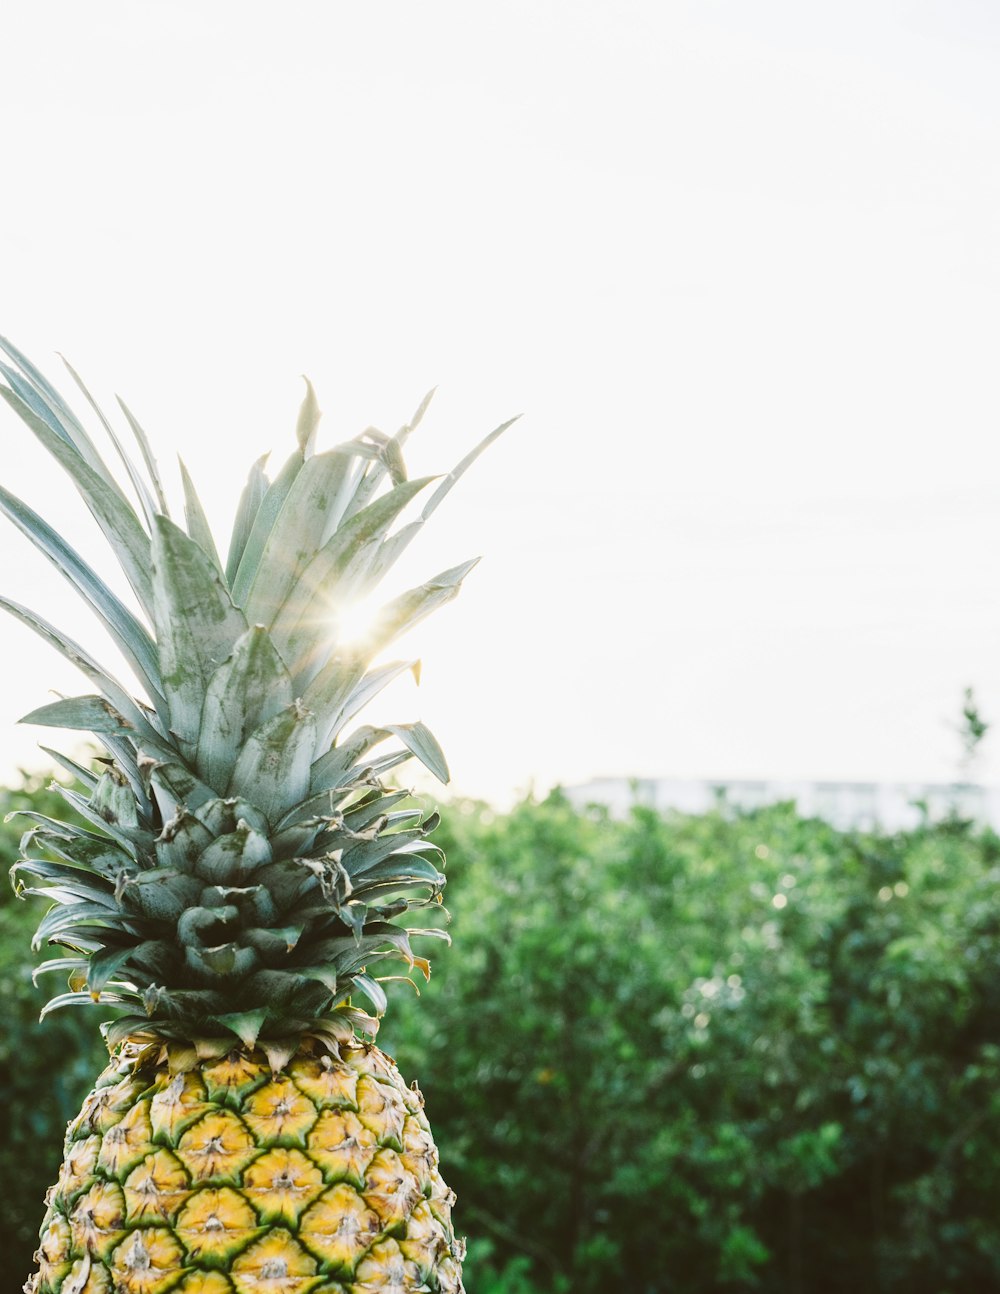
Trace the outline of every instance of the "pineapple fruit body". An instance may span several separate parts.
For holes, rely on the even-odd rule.
[[[238,1047],[224,1056],[192,1062],[191,1049],[154,1043],[122,1045],[68,1130],[63,1167],[50,1196],[37,1259],[40,1268],[25,1287],[28,1294],[326,1294],[402,1294],[407,1291],[460,1294],[462,1249],[451,1224],[452,1195],[439,1174],[437,1153],[418,1089],[406,1087],[392,1059],[370,1043],[307,1039],[283,1068],[275,1072],[263,1051]]]

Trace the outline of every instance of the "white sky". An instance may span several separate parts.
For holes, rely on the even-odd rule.
[[[224,531],[251,458],[288,449],[304,370],[318,385],[328,445],[373,423],[393,431],[432,383],[441,389],[411,454],[413,471],[446,470],[473,440],[515,411],[527,415],[455,491],[406,569],[416,579],[477,552],[486,555],[459,602],[416,632],[424,683],[391,696],[393,719],[425,718],[447,748],[458,790],[504,799],[513,789],[606,774],[950,779],[959,750],[952,726],[966,683],[1000,724],[1000,395],[1000,10],[986,0],[852,0],[826,5],[774,0],[459,3],[102,3],[44,0],[5,11],[0,34],[0,110],[4,136],[0,210],[0,327],[54,376],[61,350],[105,398],[121,391],[154,437],[165,464],[180,450]],[[86,691],[70,669],[12,621],[1,638],[0,765],[33,762],[37,733],[11,727],[52,688]],[[82,507],[12,416],[0,415],[2,479],[96,555]],[[86,614],[10,527],[0,544],[0,591],[29,603],[110,658]],[[1000,779],[1000,740],[978,770]]]

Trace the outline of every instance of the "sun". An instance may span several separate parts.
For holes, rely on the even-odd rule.
[[[364,598],[348,602],[331,611],[331,621],[337,640],[346,646],[355,647],[364,646],[371,638],[376,627],[381,607],[379,602],[371,598]]]

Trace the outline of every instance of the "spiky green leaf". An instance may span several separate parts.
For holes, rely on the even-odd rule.
[[[37,708],[21,718],[20,723],[49,727],[72,729],[91,732],[97,735],[118,733],[130,727],[122,716],[102,697],[94,695],[64,698]]]
[[[299,702],[294,702],[262,725],[250,735],[240,753],[231,778],[229,792],[245,797],[266,815],[270,822],[275,822],[290,808],[308,794],[311,767],[316,745],[316,721],[314,715]]]
[[[239,753],[248,735],[291,703],[293,698],[291,679],[266,630],[260,625],[254,625],[237,640],[231,656],[218,667],[209,680],[204,700],[199,732],[196,765],[199,773],[206,782],[223,792],[227,787]]]
[[[164,690],[170,709],[171,727],[191,754],[196,750],[203,704],[210,679],[220,664],[229,657],[238,638],[248,629],[242,613],[234,605],[217,569],[201,547],[170,520],[159,515],[153,536],[155,616]]]
[[[390,527],[409,502],[435,478],[426,477],[398,485],[341,526],[304,567],[288,590],[273,619],[274,641],[301,688],[316,675],[337,645],[335,617],[368,591],[366,577],[372,558]]]
[[[44,1021],[51,1013],[69,1006],[83,1005],[92,1006],[100,1003],[115,1004],[125,1000],[119,993],[105,992],[95,995],[88,991],[75,991],[58,995],[48,1001],[41,1011],[39,1019]]]
[[[451,778],[444,754],[437,740],[426,726],[421,721],[411,724],[395,725],[389,724],[385,725],[387,731],[398,737],[412,754],[416,756],[442,784],[447,784]]]
[[[183,461],[178,459],[185,499],[185,519],[189,536],[200,546],[216,567],[221,571],[222,566],[207,517],[193,481]]]
[[[427,521],[458,481],[484,451],[502,434],[520,418],[516,417],[503,423],[491,432],[443,479],[426,504],[418,518],[403,528],[385,544],[379,552],[372,574],[373,582],[381,578],[391,567],[420,531]]]
[[[241,1042],[248,1048],[253,1048],[256,1044],[262,1030],[267,1021],[269,1013],[265,1006],[257,1009],[243,1012],[228,1013],[217,1017],[218,1022],[238,1037]]]
[[[350,466],[350,457],[336,451],[329,451],[307,459],[292,483],[263,546],[257,566],[243,602],[248,621],[271,626],[300,575],[311,562],[322,543],[323,534],[337,490]]]
[[[409,436],[419,425],[436,391],[433,387],[423,398],[408,423],[403,425],[394,436],[386,438],[377,456],[369,465],[357,487],[349,504],[345,511],[343,521],[347,521],[369,503],[387,474],[395,485],[406,480],[407,475],[402,453],[402,448]]]
[[[306,391],[299,411],[296,428],[296,437],[299,448],[306,459],[313,454],[317,429],[322,415],[313,385],[308,378],[303,375],[303,379],[306,385]]]
[[[453,599],[458,593],[465,578],[481,559],[474,558],[440,573],[425,583],[405,592],[381,609],[367,637],[367,643],[373,656],[407,632],[432,612]]]
[[[113,427],[80,376],[65,357],[61,357],[69,373],[95,413],[116,450],[130,479],[147,521],[147,524],[151,529],[156,512],[156,508],[145,481],[130,458]],[[120,487],[114,482],[114,488],[120,492]]]
[[[367,652],[333,658],[304,693],[303,702],[318,715],[318,738],[321,749],[333,741],[343,726],[392,681],[408,670],[413,671],[418,663],[412,660],[392,662],[366,673],[363,668]]]
[[[86,976],[87,985],[91,992],[101,992],[118,971],[122,969],[144,945],[140,943],[136,947],[107,949],[93,955],[89,960]]]
[[[311,791],[316,793],[343,786],[364,771],[361,762],[366,753],[390,735],[387,729],[366,725],[353,733],[314,762],[311,777]]]
[[[97,777],[93,772],[69,757],[41,743],[39,748],[56,763],[90,790],[96,785]]]
[[[383,1015],[387,1007],[387,996],[379,983],[371,977],[365,974],[355,974],[353,978],[353,984],[355,988],[363,993],[371,1003],[378,1015]]]
[[[154,715],[144,711],[130,694],[80,646],[29,609],[4,597],[0,597],[0,606],[35,632],[76,666],[100,691],[104,698],[136,733],[137,737],[148,736],[155,740],[163,737],[153,728]]]
[[[0,487],[0,509],[53,564],[97,614],[135,672],[155,706],[163,700],[156,649],[151,637],[138,620],[106,586],[89,566],[41,517],[19,499]]]
[[[234,602],[240,606],[244,605],[255,578],[259,564],[272,529],[276,522],[290,489],[306,461],[301,450],[296,450],[289,458],[274,481],[270,483],[255,512],[249,534],[242,548],[237,568],[229,581]]]
[[[0,337],[0,347],[17,365],[39,398],[42,406],[47,410],[53,427],[71,444],[75,447],[86,462],[114,488],[119,489],[85,429],[62,396],[56,389],[25,356],[4,337]]]
[[[101,527],[143,609],[151,614],[152,592],[149,574],[150,558],[150,542],[134,511],[119,491],[108,484],[105,478],[95,472],[65,438],[55,433],[47,423],[39,418],[6,388],[0,387],[0,395],[11,405],[47,451],[65,470]]]
[[[139,447],[156,495],[159,511],[166,516],[171,515],[157,466],[147,435],[123,399],[118,395],[116,399],[127,421]]]
[[[253,464],[239,502],[232,530],[225,572],[227,584],[231,589],[258,511],[270,484],[263,468],[269,455],[265,454]]]

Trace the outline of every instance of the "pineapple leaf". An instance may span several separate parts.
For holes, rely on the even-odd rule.
[[[190,811],[185,807],[172,814],[161,811],[167,820],[155,843],[157,865],[167,867],[191,867],[192,860],[196,858],[213,843],[213,833]]]
[[[344,826],[351,832],[359,834],[368,830],[378,823],[380,832],[388,829],[391,819],[401,820],[403,818],[411,819],[420,816],[420,810],[408,810],[401,814],[390,815],[389,810],[408,797],[409,792],[405,790],[390,789],[384,794],[380,794],[379,788],[374,787],[343,814]]]
[[[372,873],[377,864],[393,856],[404,861],[400,864],[405,870],[414,865],[420,870],[421,859],[415,854],[406,854],[406,847],[421,839],[423,834],[420,829],[406,831],[385,833],[375,840],[364,841],[345,851],[341,861],[354,886],[358,877]],[[434,877],[438,876],[435,868]]]
[[[105,836],[100,836],[83,828],[60,822],[32,811],[25,811],[21,814],[38,825],[29,832],[30,839],[22,843],[25,849],[37,839],[41,847],[67,862],[115,881],[122,872],[134,868],[135,864],[131,855]]]
[[[301,450],[296,450],[289,458],[275,480],[270,483],[254,514],[253,521],[240,555],[238,566],[230,581],[233,601],[240,606],[244,604],[251,588],[269,536],[287,496],[305,461]]]
[[[356,764],[366,753],[389,736],[388,729],[367,725],[358,729],[339,745],[328,751],[313,763],[311,789],[316,792],[340,786],[361,771]]]
[[[268,1018],[269,1013],[267,1007],[261,1007],[254,1010],[225,1014],[216,1017],[217,1022],[236,1035],[246,1047],[253,1048]]]
[[[408,668],[419,682],[420,661],[395,662],[365,674],[363,663],[399,635],[407,631],[437,607],[455,596],[465,575],[476,565],[476,559],[443,573],[427,583],[402,595],[383,609],[364,647],[344,657],[335,656],[306,689],[303,700],[321,715],[328,716],[320,729],[320,746],[326,746],[335,739],[341,728],[389,682]]]
[[[113,1021],[102,1024],[101,1031],[109,1048],[113,1048],[119,1044],[136,1035],[142,1035],[149,1025],[148,1017],[142,1015],[130,1014],[119,1018]],[[88,1000],[91,995],[87,994]]]
[[[120,489],[81,423],[60,394],[25,356],[5,338],[0,337],[0,347],[17,365],[38,397],[39,404],[48,410],[49,417],[45,418],[61,436],[74,446],[88,465],[114,489]]]
[[[204,552],[209,556],[216,567],[221,571],[222,566],[208,520],[190,475],[183,461],[178,458],[185,499],[185,517],[189,536],[200,545]]]
[[[393,438],[400,450],[413,431],[417,429],[437,391],[436,386],[429,389],[421,400],[409,421],[401,427]]]
[[[354,975],[353,982],[354,987],[361,991],[371,1003],[378,1015],[384,1014],[388,1004],[386,994],[377,981],[368,975],[359,973]]]
[[[296,436],[299,447],[304,457],[309,458],[313,453],[317,429],[322,415],[313,386],[309,379],[303,375],[306,386],[306,390],[299,412],[296,430]]]
[[[215,792],[194,776],[186,765],[175,758],[168,758],[162,762],[154,763],[149,776],[157,794],[157,799],[166,818],[175,817],[182,807],[194,812],[215,800]]]
[[[95,921],[110,928],[133,934],[139,933],[134,922],[143,920],[117,912],[100,903],[78,902],[66,906],[57,905],[47,912],[36,930],[32,946],[37,950],[47,941],[64,943],[55,937],[83,921]]]
[[[286,1067],[289,1061],[298,1049],[298,1038],[294,1037],[279,1042],[262,1038],[260,1045],[266,1056],[272,1073],[276,1075]]]
[[[197,902],[201,887],[200,882],[173,869],[157,867],[124,879],[118,890],[119,896],[124,905],[133,912],[173,927],[188,907]]]
[[[247,735],[290,704],[293,700],[291,679],[266,630],[260,625],[254,625],[236,641],[232,655],[217,668],[209,680],[202,711],[196,762],[199,773],[211,785],[223,790],[227,786],[239,752]]]
[[[440,606],[452,600],[458,593],[465,577],[478,563],[478,557],[442,572],[425,583],[404,593],[382,608],[366,640],[370,656],[374,656]]]
[[[318,746],[324,749],[335,739],[341,728],[387,685],[407,670],[414,670],[418,662],[412,661],[393,662],[369,672],[364,672],[365,655],[356,654],[343,658],[335,657],[304,692],[303,702],[321,717],[318,727]]]
[[[335,643],[332,621],[338,609],[366,591],[365,574],[387,531],[399,514],[416,495],[436,478],[427,477],[398,485],[343,524],[312,558],[289,589],[274,618],[273,629],[277,646],[300,686],[307,684],[325,662],[323,649],[332,650]]]
[[[231,589],[234,580],[258,511],[270,485],[263,468],[269,455],[265,454],[253,464],[239,502],[233,526],[226,568],[226,581]]]
[[[447,785],[450,779],[450,774],[444,754],[439,744],[430,731],[421,721],[412,724],[396,725],[386,725],[386,730],[399,738],[411,753],[417,757],[441,783]]]
[[[371,773],[375,778],[380,778],[387,772],[413,757],[412,751],[407,750],[393,752],[383,756],[374,761],[371,767]]]
[[[436,386],[426,393],[408,423],[403,425],[392,438],[387,438],[382,452],[368,468],[358,486],[344,514],[345,522],[367,505],[384,478],[387,471],[397,484],[407,479],[402,454],[402,448],[409,436],[419,425],[436,391]]]
[[[201,851],[194,868],[202,881],[212,884],[224,884],[245,876],[261,864],[270,861],[272,856],[271,846],[266,836],[252,828],[245,821],[240,823],[236,831],[217,837]]]
[[[98,615],[145,688],[153,704],[159,709],[163,702],[156,648],[148,632],[137,619],[106,586],[76,552],[37,513],[0,486],[0,509],[55,566]]]
[[[103,696],[126,722],[139,733],[151,736],[156,740],[159,736],[152,727],[137,703],[117,681],[109,674],[80,646],[57,630],[30,610],[0,595],[0,607],[34,631],[84,673],[91,683],[95,684]]]
[[[153,811],[148,795],[144,774],[140,769],[139,759],[149,756],[150,752],[162,753],[169,748],[153,741],[147,736],[142,743],[145,750],[141,754],[136,748],[133,736],[124,730],[117,732],[104,733],[100,735],[100,741],[129,782],[136,800],[147,820],[152,821]]]
[[[0,372],[7,380],[11,390],[4,389],[4,396],[15,409],[10,396],[15,396],[69,446],[75,448],[74,443],[57,416],[39,394],[35,387],[13,368],[5,363],[0,363]]]
[[[156,508],[146,483],[127,454],[116,432],[77,372],[65,357],[61,356],[65,366],[101,423],[119,456],[131,481],[150,528],[156,513]],[[120,489],[115,482],[115,488],[120,494]]]
[[[74,729],[93,732],[116,761],[128,780],[135,798],[147,815],[151,810],[139,767],[136,748],[137,732],[103,697],[95,695],[65,698],[36,709],[23,717],[19,722],[41,726]],[[169,757],[176,757],[167,745],[151,736],[152,729],[146,729],[141,743],[146,752]],[[84,778],[84,785],[89,787],[91,783]]]
[[[268,824],[265,816],[245,799],[240,797],[225,799],[216,798],[192,808],[193,815],[206,826],[214,836],[238,829],[241,820],[261,834],[267,834]]]
[[[86,768],[69,757],[47,746],[40,744],[40,749],[72,776],[78,780],[89,789],[93,789],[97,782],[97,776]]]
[[[240,752],[231,777],[229,791],[247,799],[274,823],[290,808],[308,794],[311,764],[316,746],[316,721],[313,713],[297,701],[268,720],[251,734]]]
[[[92,993],[101,991],[118,971],[124,966],[144,944],[140,944],[136,947],[110,948],[94,954],[87,965],[86,978],[87,987]]]
[[[85,882],[89,891],[100,891],[110,895],[114,895],[115,885],[111,880],[88,869],[86,865],[75,860],[70,862],[39,858],[23,857],[10,868],[10,877],[13,883],[23,873],[44,881],[67,880],[71,882]],[[33,893],[47,894],[49,891],[21,889],[19,882],[15,887],[19,895]],[[34,831],[29,836],[28,845],[34,844]]]
[[[97,735],[116,734],[129,727],[122,715],[102,697],[91,694],[83,696],[63,698],[35,709],[20,719],[20,723],[49,727],[88,731]]]
[[[350,465],[350,458],[339,451],[330,451],[307,459],[293,481],[264,543],[242,605],[250,622],[271,625],[301,571],[312,559],[322,542],[324,530],[337,489]]]
[[[59,784],[53,784],[53,789],[84,818],[112,839],[137,860],[152,855],[153,835],[151,831],[140,825],[116,821],[112,814],[102,813],[97,796],[89,798]]]
[[[120,395],[115,397],[127,421],[138,445],[154,488],[159,510],[165,517],[170,515],[168,504],[159,474],[158,468],[145,432]]]
[[[103,993],[96,996],[89,991],[76,991],[61,994],[49,1000],[40,1013],[39,1020],[42,1021],[55,1011],[68,1006],[83,1005],[95,1005],[99,1003],[117,1004],[125,999],[115,993]],[[134,1025],[131,1032],[135,1032]],[[142,1020],[143,1025],[147,1022]],[[136,1017],[127,1017],[133,1019]]]
[[[518,420],[519,416],[503,423],[487,435],[442,481],[430,498],[418,518],[403,528],[385,544],[379,552],[372,583],[381,578],[415,537],[426,522],[458,481],[488,446]]]
[[[208,683],[218,666],[231,655],[234,644],[247,627],[242,613],[234,606],[217,569],[201,547],[170,520],[159,515],[153,532],[155,620],[163,677],[163,686],[169,705],[171,726],[190,754],[196,751],[201,714]]]
[[[67,970],[85,972],[90,960],[81,956],[65,956],[56,958],[48,959],[36,966],[32,972],[32,981],[37,987],[39,976],[49,973],[59,970]]]
[[[56,434],[46,422],[39,418],[6,388],[0,387],[0,394],[33,432],[44,447],[65,470],[97,520],[117,557],[141,605],[149,613],[152,606],[152,593],[149,575],[150,551],[149,537],[143,530],[132,508],[117,490],[110,488],[104,479],[92,470],[73,447],[62,437]]]

